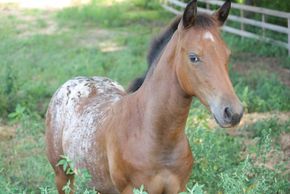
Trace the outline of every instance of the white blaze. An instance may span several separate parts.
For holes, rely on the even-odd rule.
[[[214,42],[215,41],[213,36],[211,32],[207,31],[203,36],[204,39],[210,40]]]

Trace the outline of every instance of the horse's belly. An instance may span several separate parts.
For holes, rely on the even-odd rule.
[[[89,171],[93,178],[94,185],[96,188],[100,187],[100,190],[105,189],[109,189],[111,186],[110,176],[107,169],[108,169],[107,158],[104,143],[104,132],[105,128],[101,127],[103,122],[108,115],[111,106],[125,95],[125,93],[119,85],[106,78],[95,77],[89,78],[79,77],[65,83],[55,94],[49,106],[49,112],[52,116],[52,120],[50,130],[54,130],[54,139],[61,139],[61,143],[63,154],[67,156],[73,162],[75,167],[79,169],[84,168]],[[54,146],[60,146],[60,142],[54,142]]]

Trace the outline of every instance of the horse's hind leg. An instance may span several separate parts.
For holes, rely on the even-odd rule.
[[[74,175],[68,175],[64,172],[62,164],[61,166],[57,165],[61,158],[60,156],[65,154],[64,153],[62,147],[62,130],[57,128],[56,125],[57,123],[51,113],[52,112],[50,108],[49,108],[47,112],[46,119],[46,146],[47,144],[46,151],[47,157],[55,172],[55,180],[57,188],[59,194],[65,194],[65,192],[63,189],[67,184],[69,180],[70,182],[69,186],[70,190],[70,194],[74,193],[73,192]]]
[[[74,175],[66,175],[62,168],[62,166],[58,166],[54,168],[55,172],[55,180],[57,188],[59,194],[65,194],[64,186],[65,186],[69,183],[68,187],[69,185],[70,194],[73,194],[74,188],[73,186],[74,182]]]

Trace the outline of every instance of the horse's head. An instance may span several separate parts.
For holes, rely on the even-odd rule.
[[[204,105],[208,107],[221,127],[230,127],[238,124],[243,114],[243,108],[240,101],[236,95],[229,77],[228,70],[228,66],[230,51],[222,39],[219,32],[219,27],[224,23],[227,18],[231,5],[230,1],[226,1],[219,10],[212,15],[197,15],[197,9],[196,0],[192,0],[187,6],[182,17],[182,19],[177,30],[176,56],[175,61],[178,80],[185,93],[191,96],[197,96]]]

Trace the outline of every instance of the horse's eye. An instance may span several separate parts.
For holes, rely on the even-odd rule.
[[[194,53],[190,53],[189,56],[189,58],[192,63],[196,63],[200,61],[199,57]]]

